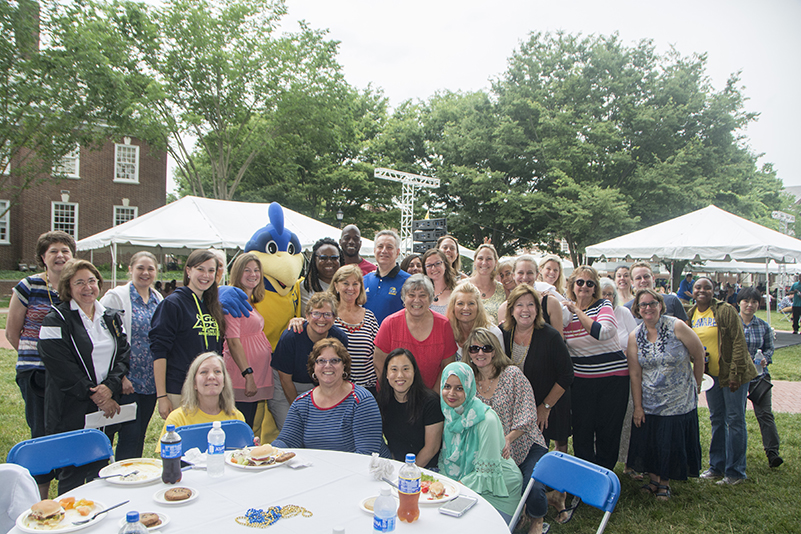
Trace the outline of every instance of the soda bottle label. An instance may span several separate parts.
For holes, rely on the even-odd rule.
[[[221,444],[217,445],[209,443],[208,446],[208,454],[224,454],[224,450],[225,448],[224,444]]]
[[[182,446],[180,442],[173,444],[169,444],[161,443],[161,455],[162,459],[169,459],[180,458],[182,454]]]
[[[420,478],[408,479],[399,477],[399,483],[398,485],[400,493],[409,494],[413,494],[420,493],[421,489]]]
[[[374,515],[374,521],[373,528],[375,532],[393,532],[395,529],[395,517],[387,518],[380,518]]]

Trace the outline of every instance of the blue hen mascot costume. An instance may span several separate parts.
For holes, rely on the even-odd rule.
[[[245,251],[259,256],[266,291],[264,299],[255,305],[257,311],[264,319],[264,332],[274,350],[282,333],[287,327],[290,319],[300,316],[300,276],[304,262],[298,237],[284,226],[284,213],[282,207],[273,201],[268,208],[269,223],[264,227],[256,231],[246,245]],[[277,437],[278,431],[271,414],[266,408],[266,401],[261,401],[255,419],[256,434],[260,436],[262,443],[269,443]],[[222,291],[220,299],[226,312],[236,316],[240,313],[247,313],[249,306],[243,292],[227,289]]]

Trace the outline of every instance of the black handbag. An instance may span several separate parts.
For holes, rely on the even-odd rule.
[[[747,396],[749,400],[756,404],[759,404],[764,396],[773,386],[766,374],[762,374],[756,379],[751,381],[749,385],[749,392]]]

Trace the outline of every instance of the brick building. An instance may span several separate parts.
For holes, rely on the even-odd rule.
[[[19,264],[35,264],[35,244],[40,234],[52,230],[64,230],[78,240],[95,234],[165,205],[166,199],[167,152],[153,150],[144,142],[126,137],[118,143],[107,141],[100,150],[81,149],[62,160],[60,171],[69,177],[58,182],[50,181],[24,191],[19,200],[0,220],[0,269],[17,269]],[[94,254],[94,261],[99,264],[109,262],[109,253]],[[0,214],[10,202],[0,190]],[[9,167],[0,171],[13,173],[14,161]]]

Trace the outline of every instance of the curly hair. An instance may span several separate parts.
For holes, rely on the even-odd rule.
[[[325,348],[333,348],[339,358],[341,358],[344,366],[343,380],[348,380],[350,376],[352,360],[347,350],[341,342],[335,338],[328,337],[320,340],[315,343],[312,351],[309,355],[307,361],[307,370],[309,375],[315,385],[319,385],[315,372],[315,367],[317,359]]]

